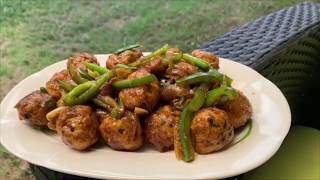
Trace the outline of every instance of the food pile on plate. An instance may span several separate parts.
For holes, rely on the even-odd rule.
[[[234,130],[247,124],[252,115],[252,109],[249,101],[243,93],[232,87],[232,79],[228,76],[219,72],[219,58],[211,53],[200,50],[195,50],[190,54],[184,53],[178,48],[166,45],[148,55],[144,55],[138,45],[131,45],[116,51],[109,56],[105,64],[100,64],[94,55],[86,53],[78,54],[69,58],[65,69],[55,73],[47,82],[45,86],[29,94],[19,101],[16,106],[21,120],[25,120],[35,127],[45,127],[57,132],[65,144],[73,149],[81,151],[89,148],[102,138],[111,149],[122,151],[135,151],[141,148],[144,143],[151,143],[156,150],[162,152],[174,150],[177,158],[190,163],[195,157],[195,152],[199,154],[208,154],[228,147],[234,138]]]

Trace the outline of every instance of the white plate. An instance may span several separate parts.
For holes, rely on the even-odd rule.
[[[138,152],[122,152],[112,150],[106,146],[95,148],[87,152],[78,152],[69,148],[53,133],[46,133],[31,128],[26,124],[19,121],[16,109],[14,109],[15,104],[23,97],[34,90],[45,85],[45,82],[56,72],[65,68],[66,61],[62,61],[49,66],[23,80],[11,90],[3,100],[1,104],[0,127],[1,143],[11,152],[15,155],[29,162],[61,172],[83,176],[97,178],[136,179],[192,179],[223,178],[237,175],[253,169],[264,163],[275,154],[285,137],[289,129],[291,122],[291,116],[288,104],[284,96],[275,85],[255,71],[248,67],[232,61],[220,58],[221,72],[231,76],[234,80],[234,87],[242,90],[249,99],[253,107],[253,128],[250,136],[243,141],[225,150],[208,155],[197,155],[195,160],[191,163],[186,163],[176,160],[174,152],[159,153],[151,148],[145,148]],[[101,64],[105,64],[106,55],[96,55]]]

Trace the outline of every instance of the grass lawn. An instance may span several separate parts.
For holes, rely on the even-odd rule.
[[[122,46],[134,43],[139,43],[143,45],[145,51],[150,51],[166,43],[179,46],[186,51],[196,48],[214,38],[236,27],[256,18],[282,8],[301,2],[303,0],[222,0],[208,1],[204,0],[168,1],[144,0],[134,1],[124,0],[116,1],[54,0],[30,0],[26,1],[18,0],[0,0],[0,64],[0,100],[18,82],[30,74],[48,65],[68,57],[76,52],[107,53]],[[0,147],[0,179],[33,179],[25,163],[17,159]]]

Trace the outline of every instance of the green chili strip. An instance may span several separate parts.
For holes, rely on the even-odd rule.
[[[191,101],[188,106],[188,107],[191,112],[195,112],[199,110],[203,105],[205,102],[207,94],[208,89],[207,85],[203,84],[196,90],[196,91]]]
[[[183,154],[183,159],[185,162],[189,162],[193,160],[194,160],[194,153],[192,149],[193,148],[192,145],[190,135],[190,130],[191,122],[193,117],[193,113],[190,111],[188,107],[185,107],[182,112],[180,116],[179,129],[180,142],[181,142]]]
[[[96,98],[100,100],[106,104],[112,107],[113,107],[113,108],[118,106],[117,102],[111,97],[109,96],[104,96],[98,95]]]
[[[75,88],[76,86],[72,84],[62,80],[59,80],[58,83],[61,88],[68,92]]]
[[[201,83],[211,83],[217,81],[222,81],[223,79],[223,74],[219,73],[218,71],[214,69],[211,69],[207,72],[201,72],[195,73],[191,75],[184,77],[180,79],[176,82],[178,86],[179,85],[187,85]]]
[[[89,69],[87,69],[88,75],[94,78],[96,78],[100,76],[100,75],[101,74],[96,71],[92,71]]]
[[[78,104],[77,98],[79,98],[79,96],[87,91],[93,86],[94,86],[95,83],[92,81],[88,81],[88,82],[81,84],[77,86],[73,89],[65,96],[64,97],[64,102],[65,104],[70,106]]]
[[[101,75],[110,71],[110,70],[107,69],[107,68],[97,65],[99,64],[89,63],[85,63],[86,68],[87,68],[92,71],[95,72],[95,71],[99,73]]]
[[[99,95],[95,98],[91,100],[97,105],[102,107],[106,109],[110,112],[112,117],[117,119],[121,118],[124,112],[124,107],[121,101],[118,104],[112,97],[108,96],[103,96]]]
[[[220,98],[225,96],[230,100],[235,99],[233,98],[237,97],[237,91],[234,89],[230,87],[220,87],[215,89],[214,89],[208,92],[208,96],[206,100],[206,106],[211,106],[219,100]]]
[[[69,73],[72,80],[78,84],[84,83],[88,81],[88,80],[80,76],[80,75],[77,68],[76,68],[72,62],[73,60],[73,58],[70,58],[67,63],[67,69]]]
[[[114,118],[118,119],[122,117],[124,113],[124,106],[120,98],[119,100],[119,104],[118,102],[117,107],[114,108],[111,112],[111,116]]]
[[[95,83],[93,81],[89,81],[85,83],[79,85],[73,89],[66,95],[66,97],[65,95],[63,100],[65,104],[70,106],[78,104],[76,103],[78,96],[79,96],[89,90]]]
[[[253,124],[252,119],[250,119],[247,126],[249,127],[247,128],[249,128],[244,136],[240,139],[232,144],[233,145],[237,144],[241,142],[248,137],[251,133]]]
[[[127,50],[132,50],[130,49],[136,48],[142,46],[139,44],[135,44],[131,45],[118,49],[113,53],[115,54],[119,54]]]
[[[153,52],[148,55],[141,58],[130,64],[128,65],[131,66],[136,67],[140,65],[142,61],[143,62],[144,61],[152,58],[163,54],[166,53],[169,48],[169,46],[170,45],[166,44],[159,49]]]
[[[43,93],[48,93],[47,89],[44,87],[40,87],[40,92]]]
[[[231,86],[231,85],[233,81],[233,79],[232,79],[228,76],[227,75],[223,75],[222,86],[232,87]]]
[[[69,92],[64,98],[64,103],[69,106],[86,103],[87,101],[91,99],[99,93],[99,90],[102,85],[107,81],[114,77],[114,73],[113,71],[109,71],[101,76],[96,82],[92,81],[85,83],[79,85]]]
[[[166,44],[159,49],[144,57],[144,59],[150,59],[150,58],[158,56],[163,54],[166,53],[169,48],[169,46],[170,45]]]
[[[202,107],[205,102],[206,96],[208,90],[208,86],[205,84],[201,84],[199,88],[196,91],[191,101],[190,102],[183,110],[180,117],[179,128],[179,134],[183,152],[183,160],[187,162],[191,162],[194,158],[194,154],[190,136],[190,130],[191,122],[193,117],[193,113],[197,111]]]
[[[81,77],[86,79],[89,80],[93,80],[95,79],[91,77],[84,69],[80,69],[79,72],[79,73]]]
[[[137,68],[138,67],[134,67],[124,64],[116,64],[116,67],[120,68],[124,68],[132,70],[136,70]]]
[[[106,104],[101,100],[97,98],[93,98],[92,101],[92,102],[98,106],[102,107],[108,110],[108,111],[112,111],[111,110],[110,106],[109,106]]]
[[[117,81],[116,82],[112,84],[112,87],[117,90],[123,89],[126,88],[130,88],[142,85],[151,83],[153,81],[157,80],[156,76],[152,74],[150,75],[144,76],[139,78],[131,79],[129,79]]]
[[[189,54],[183,54],[182,56],[182,60],[183,59],[192,64],[194,64],[198,66],[199,67],[204,70],[208,70],[210,67],[209,63],[206,61],[199,58],[193,56]]]
[[[104,96],[98,95],[98,96],[90,100],[93,102],[93,103],[108,110],[110,112],[111,112],[112,117],[117,118],[121,118],[124,112],[124,108],[122,102],[120,101],[119,105],[114,99],[108,96]],[[75,88],[77,86],[75,86],[70,83],[63,81],[59,81],[59,84],[61,88],[68,92]]]

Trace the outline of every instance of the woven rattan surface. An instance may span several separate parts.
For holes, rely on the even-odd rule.
[[[293,120],[293,124],[297,123],[308,125],[319,128],[319,122],[312,117],[317,116],[316,105],[312,104],[319,99],[319,93],[314,93],[320,90],[320,9],[320,3],[314,3],[306,2],[290,8],[284,9],[256,20],[232,31],[204,45],[202,49],[212,52],[222,57],[231,59],[252,67],[277,85],[285,95],[291,107]]]
[[[312,27],[320,24],[320,3],[303,3],[296,6],[290,7],[260,18],[241,27],[237,28],[214,40],[202,46],[202,49],[213,52],[221,57],[231,59],[235,61],[239,61],[244,64],[255,67],[258,59],[267,54],[275,48],[288,41],[297,35],[302,34]]]

